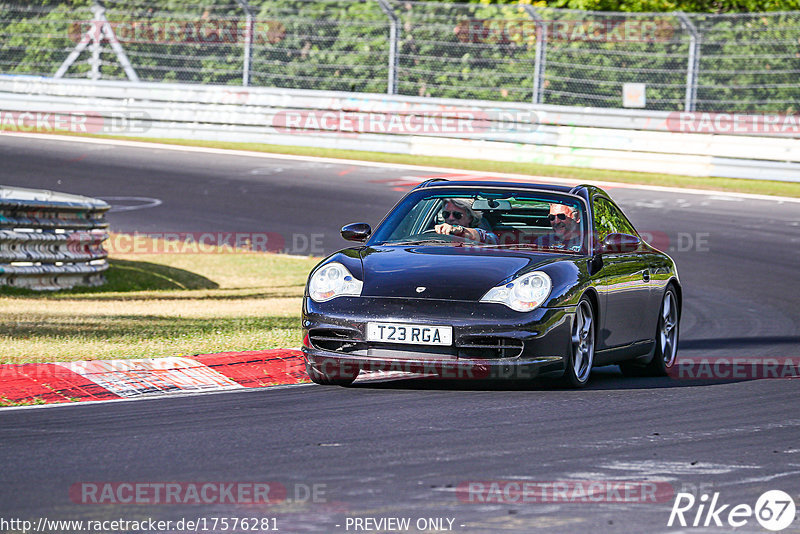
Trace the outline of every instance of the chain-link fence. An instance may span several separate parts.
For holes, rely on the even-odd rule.
[[[743,111],[793,113],[800,109],[800,12],[724,15],[669,13],[605,13],[532,7],[528,4],[463,4],[385,0],[107,0],[0,2],[0,73],[12,74],[279,87],[474,99],[594,107],[638,107],[655,110]]]

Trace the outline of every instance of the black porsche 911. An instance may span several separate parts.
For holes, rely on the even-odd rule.
[[[397,371],[455,378],[511,378],[558,377],[574,388],[587,384],[592,367],[617,364],[626,375],[665,375],[676,359],[682,291],[673,259],[644,242],[621,210],[602,189],[587,184],[576,187],[497,182],[454,182],[437,179],[422,183],[400,200],[374,231],[364,222],[342,227],[342,237],[361,244],[326,257],[310,274],[305,291],[303,309],[303,352],[309,377],[318,384],[350,385],[362,371]]]

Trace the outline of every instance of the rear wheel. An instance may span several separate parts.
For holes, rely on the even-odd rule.
[[[653,356],[649,363],[643,366],[630,362],[620,363],[620,368],[625,376],[667,376],[669,371],[674,365],[677,359],[677,350],[679,330],[680,311],[676,291],[670,285],[665,292],[660,309]]]
[[[569,358],[564,375],[564,382],[571,387],[584,387],[588,382],[593,363],[595,344],[595,330],[594,313],[591,303],[587,297],[582,297],[576,309],[576,314],[572,329]]]
[[[305,364],[306,371],[309,377],[314,383],[322,385],[331,385],[348,386],[353,383],[359,374],[359,370],[357,368],[352,375],[344,376],[340,373],[335,375],[329,374],[315,368],[307,360]]]

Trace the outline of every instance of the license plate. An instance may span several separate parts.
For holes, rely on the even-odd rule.
[[[441,345],[448,346],[452,345],[452,326],[440,326],[405,324],[389,323],[369,322],[367,325],[367,341],[374,341],[392,343],[408,344],[431,345]]]

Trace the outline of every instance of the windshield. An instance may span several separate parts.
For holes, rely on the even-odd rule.
[[[373,245],[466,246],[493,248],[525,248],[582,253],[585,249],[585,216],[583,203],[574,196],[547,192],[494,189],[450,189],[438,188],[434,191],[422,190],[411,194],[393,210],[376,230],[367,244]]]

